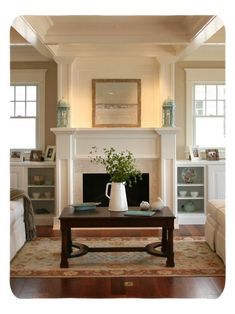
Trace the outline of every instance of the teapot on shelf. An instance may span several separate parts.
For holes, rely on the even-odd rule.
[[[181,206],[181,210],[187,212],[194,212],[196,208],[194,203],[192,201],[188,201],[187,203]]]

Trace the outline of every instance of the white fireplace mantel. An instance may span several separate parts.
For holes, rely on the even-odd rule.
[[[76,201],[83,201],[76,199],[76,194],[74,191],[74,186],[77,187],[77,177],[74,175],[76,163],[87,165],[87,160],[89,160],[89,152],[93,146],[97,147],[98,154],[102,154],[103,148],[113,147],[118,151],[128,150],[132,152],[136,160],[145,161],[147,163],[155,159],[159,166],[158,173],[159,180],[158,184],[160,187],[158,196],[162,197],[165,204],[174,210],[175,206],[174,202],[175,184],[176,140],[176,138],[179,128],[54,128],[50,130],[56,135],[56,202],[57,214],[55,218],[55,224],[57,226],[58,218],[62,210],[66,205],[71,204]]]

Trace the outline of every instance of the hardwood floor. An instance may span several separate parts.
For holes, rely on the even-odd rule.
[[[225,277],[125,277],[113,278],[75,278],[71,279],[61,278],[15,278],[10,280],[11,288],[13,293],[16,297],[25,299],[32,298],[216,298],[220,296],[223,291],[225,283]],[[150,236],[156,234],[156,230],[103,230],[102,232],[94,230],[76,231],[72,232],[76,236],[123,236],[127,235],[138,236]],[[204,235],[204,226],[198,225],[185,225],[175,230],[174,234],[181,236],[199,236]],[[37,233],[40,237],[44,236],[51,237],[60,235],[60,230],[54,230],[50,227],[41,227],[37,227]]]

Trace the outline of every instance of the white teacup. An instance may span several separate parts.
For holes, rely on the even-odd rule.
[[[192,197],[198,197],[199,193],[198,191],[191,191],[190,193]]]
[[[187,195],[187,191],[179,191],[179,194],[181,197],[185,197]]]

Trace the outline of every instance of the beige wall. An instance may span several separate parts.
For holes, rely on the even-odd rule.
[[[131,76],[136,77],[135,62],[127,68],[126,59],[124,63],[125,67],[116,64],[111,66],[111,61],[109,67],[103,68],[101,60],[98,64],[88,64],[87,60],[83,62],[78,62],[75,66],[75,75],[73,83],[75,85],[73,91],[73,102],[72,106],[73,116],[72,126],[77,127],[91,127],[91,116],[92,112],[91,95],[91,78],[98,78],[123,77],[123,72],[125,69],[126,77]],[[225,68],[225,62],[196,61],[176,62],[175,69],[175,90],[176,112],[176,126],[181,129],[177,137],[177,159],[185,159],[186,141],[186,77],[185,68]],[[159,75],[157,63],[156,64],[152,58],[151,62],[147,62],[137,71],[143,75],[142,88],[142,127],[157,127],[161,126],[161,105],[159,102],[159,80]],[[46,106],[45,113],[45,145],[55,145],[55,136],[49,129],[56,126],[57,81],[57,63],[53,62],[11,62],[11,69],[47,69],[46,76],[46,98],[45,102]]]
[[[55,145],[55,136],[50,130],[50,128],[56,127],[56,115],[57,93],[57,64],[52,61],[50,62],[11,62],[11,69],[46,69],[45,88],[45,149],[47,145]]]
[[[225,69],[225,62],[212,62],[208,61],[204,62],[200,61],[195,62],[193,61],[188,61],[186,62],[180,62],[176,63],[175,70],[175,90],[176,112],[176,126],[181,128],[181,129],[177,136],[177,159],[185,159],[186,157],[185,150],[187,149],[186,146],[186,75],[185,68],[220,68]]]
[[[105,58],[101,57],[80,57],[75,60],[72,67],[70,89],[68,93],[70,95],[71,113],[71,127],[77,127],[88,128],[92,127],[92,79],[141,79],[141,127],[157,127],[161,126],[161,105],[159,101],[159,65],[157,62],[156,58],[146,57],[109,57]]]

